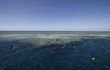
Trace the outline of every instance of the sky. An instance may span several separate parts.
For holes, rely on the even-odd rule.
[[[0,0],[0,31],[110,31],[110,0]]]

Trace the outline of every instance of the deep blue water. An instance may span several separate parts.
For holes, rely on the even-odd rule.
[[[40,46],[35,45],[32,43],[25,42],[21,42],[17,40],[11,41],[0,41],[0,70],[110,70],[110,40],[108,39],[81,39],[83,40],[62,44],[52,44]]]

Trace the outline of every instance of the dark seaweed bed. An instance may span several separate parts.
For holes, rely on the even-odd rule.
[[[37,46],[31,43],[16,41],[18,40],[12,41],[0,41],[0,70],[110,70],[110,40],[108,39],[83,39],[80,41],[76,41],[68,43],[62,44],[53,44],[41,46]],[[95,58],[94,60],[92,59]]]

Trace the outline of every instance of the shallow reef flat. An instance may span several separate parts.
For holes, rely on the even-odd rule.
[[[110,70],[110,32],[0,32],[0,70]]]

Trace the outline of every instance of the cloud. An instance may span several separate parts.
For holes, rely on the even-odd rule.
[[[69,24],[59,24],[61,23],[57,24],[59,23],[55,24],[33,24],[29,23],[31,24],[6,24],[8,25],[4,24],[0,25],[0,30],[21,30],[19,31],[24,30],[28,30],[26,31],[30,30],[34,31],[32,30],[36,31],[34,30],[38,30],[43,31],[41,30],[45,31],[48,30],[46,31],[50,30],[54,30],[58,31],[56,30],[66,31],[70,30],[71,31],[89,31],[90,29],[90,31],[94,30],[92,31],[97,30],[95,31],[99,30],[103,31],[101,30],[109,31],[109,29],[110,29],[108,25],[104,24],[91,24],[83,23],[82,25],[80,24],[71,24],[73,23]]]

